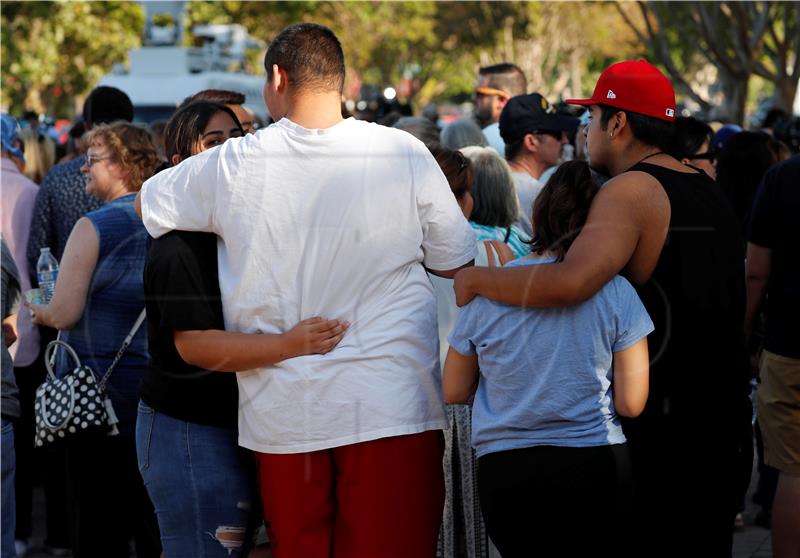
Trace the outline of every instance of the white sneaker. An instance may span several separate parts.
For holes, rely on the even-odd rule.
[[[29,550],[29,546],[28,542],[24,540],[16,539],[14,543],[16,556],[18,558],[23,558]]]

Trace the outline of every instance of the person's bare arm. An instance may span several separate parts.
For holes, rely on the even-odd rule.
[[[52,300],[48,305],[29,304],[33,323],[37,325],[44,325],[60,330],[70,330],[80,319],[83,314],[89,288],[99,255],[99,238],[91,221],[85,217],[78,220],[69,237],[62,258]]]
[[[749,339],[752,333],[755,320],[760,310],[767,291],[768,283],[771,272],[771,249],[748,242],[746,254],[746,281],[747,301],[744,328],[746,337]]]
[[[425,269],[430,273],[437,276],[450,279],[454,278],[457,273],[463,269],[465,269],[474,266],[474,260],[471,261],[457,268],[450,270],[441,270]]]
[[[478,359],[477,354],[470,356],[462,355],[450,346],[443,369],[443,391],[445,402],[453,404],[468,403],[477,388],[479,376]]]
[[[187,363],[209,370],[228,372],[235,372],[272,365],[286,359],[309,354],[324,354],[330,351],[340,342],[349,326],[346,322],[316,318],[311,318],[300,322],[285,334],[252,334],[231,332],[216,330],[174,331],[174,342],[180,356]]]
[[[455,278],[456,299],[459,306],[463,306],[477,294],[495,301],[521,306],[536,307],[556,307],[573,305],[589,298],[613,277],[624,269],[632,282],[641,283],[648,280],[658,260],[667,232],[670,216],[669,201],[663,189],[654,178],[640,171],[622,174],[608,182],[595,197],[585,226],[573,243],[562,262],[553,264],[506,268],[473,268],[460,271]]]
[[[614,371],[613,378],[614,402],[615,408],[618,415],[628,417],[636,417],[643,411],[647,400],[649,389],[649,357],[647,341],[646,337],[625,350],[613,353],[613,367]]]

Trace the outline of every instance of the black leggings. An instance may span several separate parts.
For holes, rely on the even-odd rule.
[[[489,536],[504,558],[524,557],[528,558],[556,556],[628,556],[626,530],[632,502],[632,486],[628,453],[625,444],[584,448],[542,446],[512,450],[488,454],[478,459],[478,476],[480,503]]]

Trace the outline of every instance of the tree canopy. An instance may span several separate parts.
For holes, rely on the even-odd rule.
[[[516,62],[527,74],[530,91],[539,91],[551,99],[589,94],[600,71],[614,61],[645,56],[662,66],[676,85],[677,93],[707,110],[714,102],[723,105],[733,120],[742,120],[750,75],[755,75],[773,85],[779,107],[789,107],[796,91],[800,65],[797,54],[800,41],[798,5],[790,2],[649,2],[627,3],[517,2],[422,2],[339,1],[256,2],[229,0],[186,2],[185,30],[204,23],[240,23],[255,37],[268,43],[284,25],[299,21],[313,21],[332,27],[344,46],[348,72],[346,94],[355,97],[361,84],[395,85],[402,99],[421,107],[433,100],[466,99],[473,89],[477,67],[504,61]],[[117,63],[125,63],[128,49],[141,45],[144,20],[142,5],[130,2],[32,2],[4,1],[0,7],[2,31],[2,104],[15,112],[27,108],[55,114],[71,113],[76,99],[86,94]],[[245,68],[252,73],[262,73],[263,51],[251,51]]]
[[[2,2],[0,9],[2,33],[2,91],[3,105],[14,111],[29,109],[56,114],[72,113],[75,98],[88,92],[104,74],[110,72],[114,63],[125,61],[129,49],[140,44],[144,21],[142,8],[132,2]]]

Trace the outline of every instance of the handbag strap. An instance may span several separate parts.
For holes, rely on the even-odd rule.
[[[45,356],[45,364],[49,372],[51,372],[51,368],[53,367],[55,363],[56,351],[52,351],[49,357]],[[62,332],[59,330],[56,337],[55,341],[60,341]],[[47,348],[45,354],[47,356]],[[54,374],[52,378],[55,378]],[[77,355],[75,357],[77,360]]]
[[[98,383],[100,390],[104,390],[107,382],[116,365],[123,355],[132,341],[138,330],[146,317],[146,309],[142,309],[142,310],[133,326],[123,342],[116,356],[103,376]]]
[[[81,367],[81,362],[77,354],[71,346],[58,338],[56,340],[49,342],[45,350],[45,355],[44,360],[48,378],[53,381],[57,380],[53,368],[55,359],[56,349],[59,347],[63,347],[76,363],[76,367]]]

